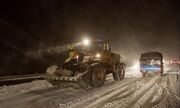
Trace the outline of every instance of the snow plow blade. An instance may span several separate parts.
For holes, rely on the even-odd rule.
[[[58,67],[56,65],[52,65],[54,66],[49,66],[51,67],[47,68],[46,73],[46,77],[45,77],[47,81],[56,86],[60,86],[66,84],[68,85],[67,82],[69,83],[71,83],[69,82],[74,83],[78,85],[82,88],[87,88],[88,86],[88,84],[82,80],[83,75],[85,75],[88,71],[87,69],[86,71],[82,73],[78,73],[74,76],[70,77],[71,76],[60,76],[55,74],[57,70]]]
[[[57,80],[62,81],[75,81],[73,82],[81,80],[81,78],[86,72],[82,73],[79,73],[76,75],[72,77],[62,76],[56,76],[58,75],[49,76],[48,74],[46,78],[50,80],[52,80],[59,81]]]

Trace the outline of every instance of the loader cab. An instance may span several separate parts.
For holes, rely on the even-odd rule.
[[[84,48],[83,51],[84,52],[83,61],[90,62],[101,62],[103,61],[104,63],[104,57],[105,59],[107,55],[108,57],[111,53],[111,50],[109,42],[102,40],[95,40],[90,42],[92,43],[87,47]]]

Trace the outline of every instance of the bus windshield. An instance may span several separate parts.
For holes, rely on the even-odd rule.
[[[151,59],[153,60],[144,59],[140,61],[142,63],[140,64],[151,65],[161,65],[161,60],[157,60]]]

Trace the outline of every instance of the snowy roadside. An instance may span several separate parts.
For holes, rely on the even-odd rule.
[[[25,93],[35,90],[39,90],[47,88],[50,88],[54,86],[52,85],[47,81],[45,80],[36,80],[28,83],[24,83],[16,85],[14,85],[4,86],[0,87],[0,99],[4,99],[10,97],[20,95],[24,93]]]

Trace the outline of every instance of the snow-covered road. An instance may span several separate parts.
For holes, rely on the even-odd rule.
[[[34,81],[30,83],[26,83],[17,85],[0,87],[0,108],[178,108],[180,103],[179,90],[179,74],[172,74],[168,75],[165,75],[162,77],[157,76],[149,78],[133,77],[127,77],[123,80],[118,82],[113,80],[111,75],[108,75],[106,79],[107,80],[105,85],[99,88],[90,88],[86,89],[78,88],[73,88],[72,86],[68,85],[60,87],[55,87],[50,84],[46,81],[42,80],[38,81]]]

